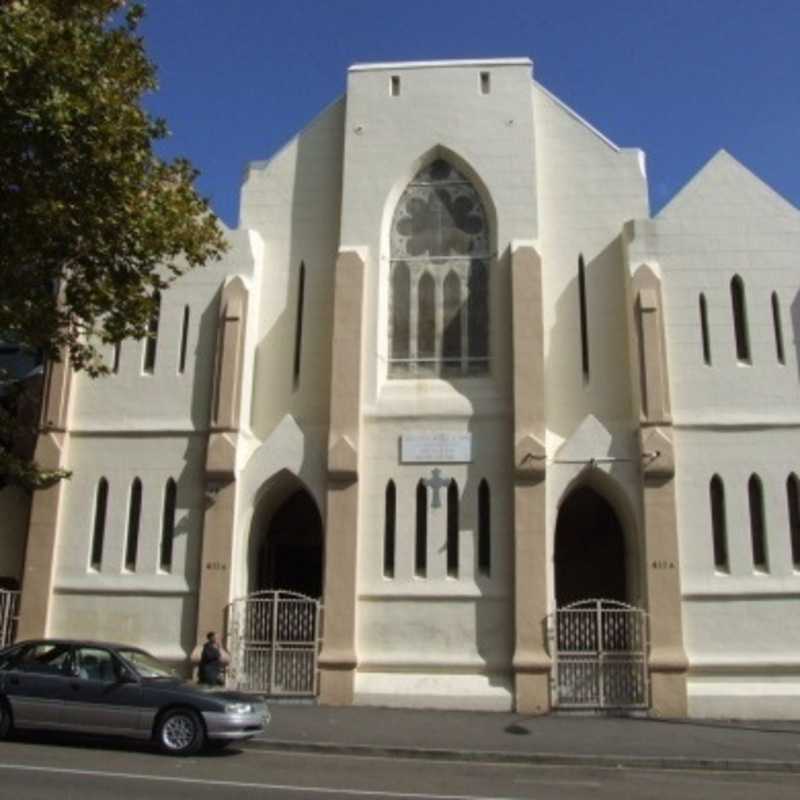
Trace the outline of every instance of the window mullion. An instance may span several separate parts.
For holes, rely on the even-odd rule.
[[[459,313],[461,317],[461,351],[460,355],[461,371],[461,375],[466,375],[468,371],[468,365],[469,351],[468,347],[469,313],[468,308],[469,290],[468,286],[470,265],[468,263],[459,267],[460,285],[460,302]]]
[[[444,333],[444,282],[445,274],[440,270],[436,264],[432,264],[432,271],[434,280],[435,335],[434,341],[435,351],[435,373],[438,378],[442,372],[442,360],[443,354],[442,349]]]
[[[410,307],[409,312],[410,324],[409,347],[409,358],[412,359],[409,363],[409,372],[416,375],[420,365],[413,359],[417,359],[419,355],[418,346],[418,322],[419,282],[424,270],[419,264],[409,264],[410,278]]]

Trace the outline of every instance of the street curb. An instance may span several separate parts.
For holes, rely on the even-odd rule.
[[[800,762],[757,759],[700,758],[672,756],[593,755],[560,753],[530,753],[495,751],[450,750],[446,749],[342,744],[327,742],[318,742],[254,739],[246,743],[245,747],[272,752],[289,752],[368,757],[380,757],[444,761],[551,766],[567,766],[661,770],[800,773]]]

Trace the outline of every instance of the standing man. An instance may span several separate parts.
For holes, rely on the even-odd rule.
[[[207,635],[207,640],[203,646],[200,658],[198,673],[198,683],[212,686],[221,685],[224,681],[223,668],[228,662],[227,654],[217,641],[215,632],[211,631]]]

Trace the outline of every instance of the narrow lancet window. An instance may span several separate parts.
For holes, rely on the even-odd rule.
[[[488,322],[488,271],[484,262],[476,261],[471,268],[468,283],[467,318],[468,359],[469,371],[473,373],[485,372],[488,364],[489,347]]]
[[[701,330],[702,346],[703,360],[706,365],[712,365],[708,324],[707,305],[705,295],[701,293],[699,297],[700,328]]]
[[[793,567],[795,571],[800,571],[800,489],[797,476],[793,473],[788,477],[786,486],[787,492],[788,513],[789,517],[791,550]]]
[[[387,485],[385,495],[384,545],[383,552],[383,575],[387,578],[393,578],[395,573],[395,546],[396,524],[396,490],[394,482],[390,480]]]
[[[128,524],[125,551],[125,569],[132,572],[136,570],[136,565],[141,513],[142,485],[139,478],[135,478],[131,486],[129,502]]]
[[[470,181],[441,157],[418,172],[400,197],[392,219],[390,244],[389,349],[389,376],[407,378],[481,374],[488,372],[488,321],[489,261],[491,257],[487,219],[481,198]]]
[[[392,75],[390,81],[390,94],[395,97],[400,95],[400,77],[396,75]]]
[[[450,272],[444,282],[444,314],[443,325],[442,358],[443,370],[448,373],[461,372],[462,327],[461,302],[461,282],[456,272]]]
[[[491,525],[490,492],[488,482],[484,479],[480,482],[478,494],[478,570],[481,575],[489,576],[491,569]]]
[[[758,475],[752,474],[748,482],[748,488],[753,564],[756,570],[762,572],[768,572],[768,555],[767,551],[765,517],[762,485]]]
[[[391,308],[390,355],[396,373],[407,371],[409,366],[410,320],[410,277],[408,264],[400,262],[392,265],[391,280]]]
[[[447,557],[447,577],[457,578],[459,573],[459,495],[458,486],[455,480],[451,480],[447,493],[447,541],[446,545]]]
[[[121,353],[121,342],[116,342],[113,346],[112,373],[117,374],[119,370]]]
[[[105,478],[101,478],[98,484],[96,492],[94,522],[90,564],[92,569],[99,571],[102,565],[103,550],[106,521],[108,494],[108,483]]]
[[[585,268],[583,256],[580,254],[578,262],[578,279],[579,301],[580,329],[582,373],[584,382],[588,382],[590,376],[589,353],[588,328],[587,307],[586,289]]]
[[[416,524],[415,547],[415,575],[422,578],[426,577],[427,571],[427,527],[428,505],[427,488],[424,481],[420,480],[417,486],[416,495]]]
[[[711,512],[713,547],[715,570],[726,573],[729,569],[727,542],[727,530],[725,504],[724,487],[722,480],[718,475],[714,475],[711,480],[709,488]]]
[[[143,365],[143,371],[147,374],[153,374],[155,368],[160,309],[161,299],[160,292],[156,291],[154,297],[155,307],[149,321],[147,334],[145,339],[145,343]]]
[[[490,93],[491,84],[490,79],[490,72],[480,72],[480,79],[481,93],[485,95]]]
[[[171,477],[167,482],[165,487],[163,511],[160,556],[160,569],[165,572],[170,572],[172,568],[173,550],[173,545],[175,526],[176,500],[176,483]]]
[[[190,317],[190,309],[187,304],[184,308],[181,330],[179,355],[178,372],[179,374],[183,374],[185,370],[186,362],[188,340],[188,336]]]
[[[780,309],[779,300],[776,292],[773,292],[771,297],[772,311],[774,329],[776,352],[776,357],[779,364],[785,364],[785,359]]]
[[[741,278],[737,274],[731,281],[731,297],[735,339],[737,359],[741,362],[750,363],[750,348],[748,332],[745,292],[744,284]]]
[[[431,274],[427,272],[420,279],[418,287],[418,313],[417,352],[420,368],[423,373],[432,371],[435,367],[436,345],[436,318],[435,281]]]
[[[305,283],[306,272],[304,263],[302,261],[299,269],[297,303],[295,327],[294,359],[293,366],[293,380],[295,388],[299,385],[301,365],[304,305]]]

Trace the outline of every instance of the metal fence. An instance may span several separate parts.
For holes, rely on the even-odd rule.
[[[261,692],[270,695],[316,696],[318,689],[318,660],[321,638],[321,605],[319,601],[301,594],[285,591],[263,591],[233,601],[227,608],[227,639],[231,662],[227,671],[227,685],[240,690]]]
[[[551,650],[554,656],[553,687],[554,706],[567,709],[643,709],[649,706],[649,692],[647,662],[648,643],[647,634],[647,616],[644,610],[615,601],[599,599],[578,601],[558,610],[552,615],[550,628]]]
[[[16,637],[20,591],[0,590],[0,649],[13,643]]]

